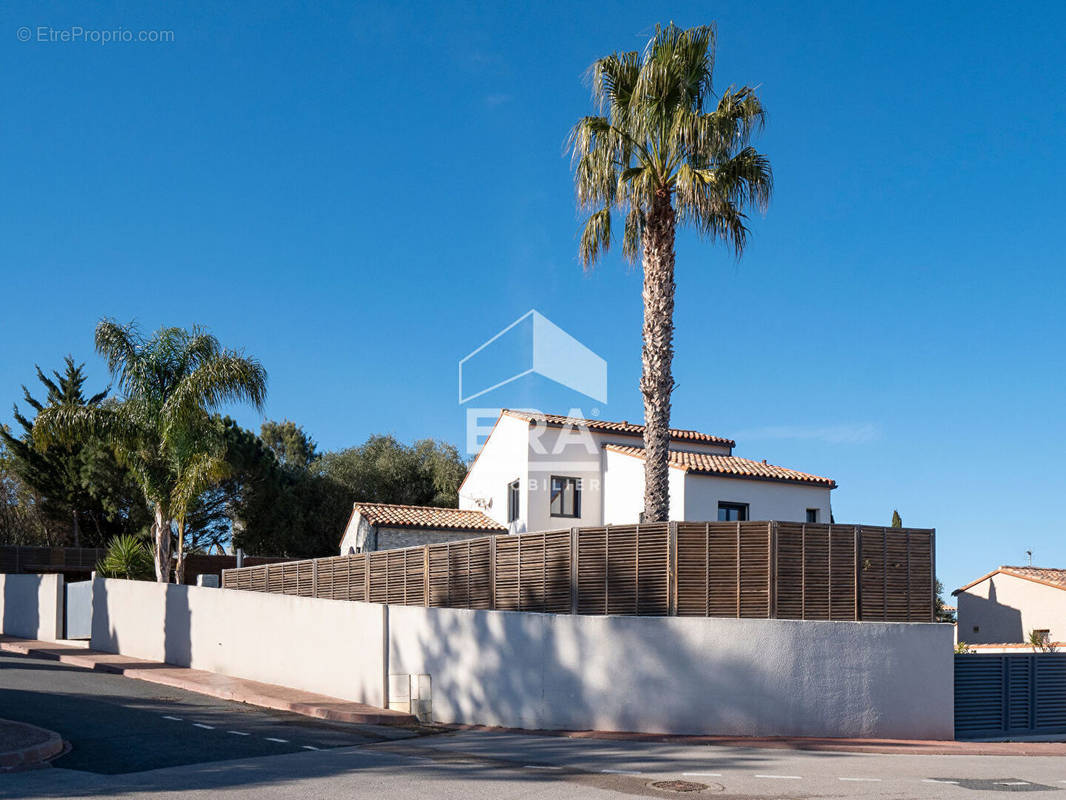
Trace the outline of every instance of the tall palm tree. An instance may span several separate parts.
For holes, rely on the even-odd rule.
[[[58,440],[70,440],[90,432],[104,437],[136,477],[152,514],[152,532],[156,579],[161,582],[169,581],[174,518],[183,520],[192,494],[201,490],[221,472],[214,438],[199,435],[209,428],[210,413],[224,403],[247,401],[260,409],[266,392],[266,372],[259,362],[237,351],[222,348],[217,339],[201,328],[164,327],[146,339],[133,324],[123,326],[107,318],[98,324],[95,334],[96,350],[104,357],[121,396],[118,401],[97,406],[60,406],[43,409],[34,422],[34,441],[45,447]]]
[[[764,123],[764,109],[753,88],[746,86],[723,91],[710,111],[716,34],[713,24],[684,30],[672,24],[657,29],[643,52],[619,52],[597,60],[590,69],[593,97],[601,114],[582,118],[572,129],[568,143],[574,162],[578,206],[590,213],[580,239],[579,256],[586,270],[608,251],[612,237],[612,210],[625,214],[622,248],[627,261],[642,257],[644,306],[641,391],[644,405],[645,487],[643,520],[666,521],[669,514],[668,470],[670,410],[672,387],[675,227],[689,223],[701,236],[728,243],[739,259],[748,237],[746,210],[750,205],[765,211],[772,191],[772,172],[768,159],[750,146],[751,137]]]

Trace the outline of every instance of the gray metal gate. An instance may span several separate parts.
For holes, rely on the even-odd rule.
[[[66,583],[64,587],[64,639],[91,639],[92,607],[92,580],[73,583]]]
[[[1066,653],[1028,653],[1024,654],[968,654],[955,656],[955,734],[957,739],[1066,733]]]

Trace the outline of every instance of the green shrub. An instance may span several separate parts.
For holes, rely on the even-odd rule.
[[[152,555],[143,541],[132,535],[122,535],[113,538],[109,544],[106,554],[96,567],[98,574],[103,577],[120,578],[132,580],[153,580],[155,576]]]

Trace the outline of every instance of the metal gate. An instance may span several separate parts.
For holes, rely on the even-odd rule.
[[[73,583],[66,583],[64,587],[64,639],[91,639],[92,611],[92,580]]]
[[[957,739],[1066,733],[1066,653],[1029,653],[1025,654],[968,654],[955,656],[955,734]]]

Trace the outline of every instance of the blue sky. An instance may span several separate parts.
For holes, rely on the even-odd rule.
[[[356,4],[7,3],[0,11],[0,150],[0,422],[36,363],[52,368],[69,352],[88,362],[96,386],[107,379],[91,348],[92,327],[104,315],[154,326],[200,323],[264,361],[271,378],[266,417],[296,419],[327,449],[357,444],[375,431],[464,442],[465,411],[457,402],[457,360],[533,307],[608,360],[608,418],[639,420],[640,277],[614,254],[588,276],[577,264],[572,180],[562,146],[570,124],[591,108],[582,72],[600,54],[643,46],[655,22],[719,23],[717,84],[758,83],[770,120],[758,144],[772,159],[778,188],[768,215],[753,219],[753,239],[742,261],[687,234],[679,237],[675,425],[736,437],[739,454],[835,477],[835,518],[885,524],[896,507],[909,525],[937,527],[939,572],[950,589],[1002,563],[1024,563],[1027,548],[1041,565],[1065,566],[1064,406],[1063,131],[1066,127],[1061,5],[797,3],[406,4],[403,9]],[[173,30],[171,43],[19,42],[21,28]],[[495,404],[588,405],[533,380],[485,398]],[[237,416],[252,427],[260,418],[246,409]]]

